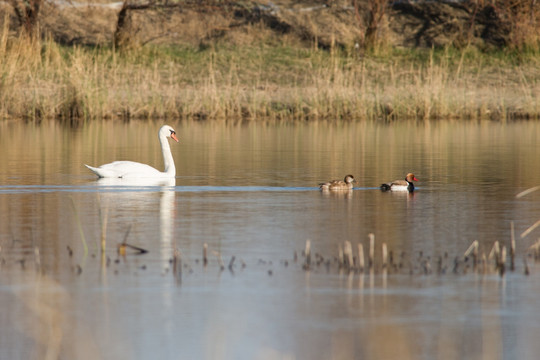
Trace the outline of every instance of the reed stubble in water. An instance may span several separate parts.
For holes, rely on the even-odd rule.
[[[369,275],[379,274],[385,277],[395,274],[404,274],[428,276],[434,274],[441,276],[447,274],[448,262],[448,253],[436,257],[436,271],[432,271],[431,260],[432,256],[426,254],[422,251],[410,258],[405,252],[401,252],[399,263],[394,263],[393,251],[389,249],[386,243],[382,243],[380,247],[375,247],[374,234],[369,234],[368,241],[370,245],[370,260]],[[289,260],[275,262],[292,271],[301,267],[302,271],[318,273],[321,268],[326,269],[326,273],[334,273],[365,276],[363,243],[359,242],[357,246],[357,257],[352,253],[353,245],[350,241],[345,241],[338,249],[338,254],[325,254],[315,253],[315,261],[312,261],[313,246],[311,240],[307,240],[303,252],[305,259],[303,263],[299,264],[293,260],[297,266],[289,266]],[[499,241],[494,241],[488,256],[481,248],[479,242],[475,239],[462,256],[453,257],[453,275],[465,275],[469,273],[484,274],[498,274],[502,279],[508,270],[513,272],[517,269],[512,266],[511,254],[507,254],[507,245],[501,245]],[[193,268],[185,276],[181,270],[188,265],[183,265],[182,255],[179,250],[175,249],[169,262],[172,268],[172,273],[178,285],[182,284],[183,277],[193,273]],[[527,260],[532,257],[535,263],[540,262],[540,239],[522,253],[523,263],[522,273],[529,276],[532,270]],[[15,263],[20,264],[21,271],[28,271],[28,264],[34,264],[35,271],[43,272],[40,249],[36,247],[29,258],[18,259]],[[211,251],[216,256],[217,262],[207,262],[204,268],[217,268],[220,274],[225,268],[221,252]],[[130,245],[126,242],[129,232],[129,227],[124,235],[124,240],[120,245],[124,248],[122,256],[126,257],[125,251],[129,248],[135,250],[132,255],[141,254],[141,248]],[[259,258],[259,264],[271,267],[264,269],[269,276],[274,275],[273,261],[266,261]],[[234,275],[234,265],[238,255],[232,255],[228,264],[229,272]],[[77,264],[74,271],[80,276],[83,271],[83,267]],[[205,243],[203,247],[203,253],[205,257],[209,246]],[[7,262],[4,255],[0,264],[5,267]],[[118,266],[123,263],[128,264],[129,260],[123,262],[115,261]],[[68,255],[72,257],[72,251],[68,245]],[[242,270],[247,266],[242,260]],[[375,253],[380,253],[380,257],[376,257]],[[107,267],[110,260],[107,256]],[[144,265],[139,269],[147,269]],[[409,263],[408,267],[402,263]],[[329,259],[334,258],[334,263]],[[515,246],[510,244],[511,249]]]
[[[375,235],[370,233],[368,237],[369,247],[369,270],[371,274],[381,272],[385,275],[408,273],[410,275],[418,274],[427,275],[436,274],[440,276],[447,274],[449,256],[446,252],[442,255],[433,257],[436,259],[436,272],[432,268],[432,256],[426,256],[422,250],[414,257],[408,260],[409,265],[408,269],[402,265],[406,260],[407,256],[405,252],[401,252],[399,263],[394,263],[393,251],[388,249],[387,243],[382,243],[379,250],[375,245]],[[499,241],[494,241],[488,256],[484,251],[480,257],[480,245],[477,240],[473,241],[462,256],[454,256],[452,273],[465,275],[470,272],[474,273],[489,274],[495,272],[503,277],[508,269],[513,273],[516,269],[514,259],[515,255],[515,241],[510,239],[510,254],[507,254],[507,245],[501,245]],[[357,244],[359,257],[355,258],[352,252],[352,245],[350,241],[346,241],[342,244],[338,244],[336,259],[337,271],[362,274],[364,270],[364,252],[362,243]],[[316,270],[322,263],[326,264],[327,273],[332,271],[331,263],[317,260],[311,267],[310,255],[312,251],[311,241],[307,240],[303,254],[307,257],[301,268],[305,271]],[[527,262],[527,256],[534,256],[535,262],[540,261],[540,240],[527,249],[523,259],[523,273],[528,276],[531,272]],[[376,262],[375,253],[380,251],[380,262]],[[323,255],[316,253],[316,259],[325,259]],[[470,260],[472,257],[472,265]]]

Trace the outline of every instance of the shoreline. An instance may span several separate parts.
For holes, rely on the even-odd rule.
[[[0,100],[0,118],[33,121],[53,119],[75,123],[96,119],[247,120],[288,120],[292,121],[337,120],[370,121],[461,119],[505,121],[510,120],[540,120],[540,104],[536,94],[540,94],[540,69],[536,56],[520,57],[499,52],[493,55],[481,53],[472,48],[461,50],[452,48],[424,50],[416,49],[401,50],[389,49],[361,57],[338,49],[326,50],[297,48],[289,45],[252,44],[240,47],[218,45],[205,49],[162,45],[119,51],[107,48],[64,47],[50,40],[32,42],[21,39],[11,40],[4,32],[0,45],[0,53],[4,59]]]

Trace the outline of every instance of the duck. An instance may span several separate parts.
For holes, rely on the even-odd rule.
[[[418,180],[413,173],[408,173],[404,180],[397,180],[387,183],[381,184],[380,188],[383,192],[388,191],[404,191],[413,192],[415,188],[413,182]]]
[[[100,178],[151,178],[155,179],[172,178],[176,177],[176,171],[174,161],[167,138],[170,138],[179,143],[175,130],[170,125],[163,125],[158,132],[158,137],[161,147],[164,163],[164,171],[162,172],[146,164],[130,161],[116,161],[96,167],[85,164],[85,166]]]
[[[330,190],[332,191],[337,190],[335,191],[342,190],[351,190],[353,187],[353,182],[357,182],[356,181],[353,176],[354,175],[346,175],[343,180],[333,180],[328,182],[322,183],[319,184],[319,189],[325,191]]]

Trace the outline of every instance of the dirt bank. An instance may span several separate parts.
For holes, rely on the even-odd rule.
[[[196,46],[203,46],[216,41],[223,41],[235,44],[249,43],[261,38],[286,39],[290,41],[298,41],[309,46],[316,44],[324,48],[335,45],[348,48],[363,43],[369,23],[370,11],[366,1],[359,1],[356,9],[353,1],[297,1],[279,0],[270,3],[262,2],[247,3],[229,2],[187,4],[177,8],[156,11],[146,10],[130,11],[127,28],[129,40],[136,44],[157,43],[184,44]],[[390,45],[401,47],[423,47],[472,44],[481,48],[492,47],[502,47],[508,44],[511,28],[491,6],[476,8],[474,4],[450,2],[433,2],[419,3],[397,2],[386,8],[384,15],[375,30],[377,39]],[[105,45],[112,43],[121,4],[103,3],[90,6],[74,3],[61,5],[44,4],[40,14],[40,28],[43,33],[50,34],[56,41],[65,44]],[[9,6],[3,5],[2,12],[12,14],[11,24],[14,31],[18,23]]]

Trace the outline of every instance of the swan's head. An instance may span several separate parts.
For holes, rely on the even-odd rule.
[[[159,131],[159,137],[166,136],[164,137],[169,137],[176,141],[177,142],[179,142],[178,138],[177,138],[175,130],[170,126],[169,125],[165,125],[161,127]]]

